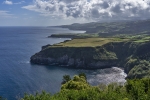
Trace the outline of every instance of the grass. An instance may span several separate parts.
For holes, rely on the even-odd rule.
[[[73,39],[73,40],[60,43],[52,45],[55,47],[94,47],[101,46],[110,42],[122,42],[130,40],[128,39],[114,38],[87,38],[83,39]]]
[[[141,43],[150,41],[148,40],[143,39],[141,40],[137,40],[133,42],[136,42]]]
[[[87,33],[79,34],[75,34],[67,33],[65,34],[55,34],[51,37],[64,38],[64,37],[71,38],[73,39],[71,41],[67,41],[56,44],[55,44],[51,47],[95,47],[104,45],[110,42],[132,42],[141,43],[150,41],[150,35],[148,34],[133,34],[135,35],[131,34],[119,34],[112,36],[102,37],[98,35],[100,34],[96,33],[92,33],[88,34]]]
[[[60,34],[62,35],[58,34],[55,36],[59,35],[58,36],[60,35],[60,37],[64,35],[65,36],[72,36],[77,37],[72,39],[73,40],[63,42],[56,44],[53,45],[53,47],[94,47],[101,46],[110,42],[132,42],[141,43],[150,41],[150,35],[145,34],[141,35],[138,34],[134,35],[130,35],[132,34],[128,35],[122,34],[111,37],[102,37],[104,38],[97,36],[99,35],[95,33],[93,34],[87,34],[83,33],[85,34]]]
[[[150,41],[150,36],[141,36],[140,38],[140,35],[137,39],[137,40],[134,41],[137,42],[146,42]]]

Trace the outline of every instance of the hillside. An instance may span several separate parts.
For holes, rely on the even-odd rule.
[[[102,23],[96,22],[81,24],[77,23],[70,25],[66,25],[58,26],[56,27],[68,28],[72,30],[82,30],[87,32],[85,33],[92,34],[90,33],[94,34],[93,33],[100,35],[98,36],[112,36],[120,34],[139,34],[143,33],[150,34],[150,20],[140,20],[138,21],[132,21],[116,22],[112,22]]]

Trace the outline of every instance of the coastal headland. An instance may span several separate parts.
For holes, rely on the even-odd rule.
[[[73,40],[67,40],[63,42],[56,44],[43,46],[41,51],[37,53],[31,57],[30,61],[35,64],[52,65],[58,65],[62,67],[74,68],[89,69],[99,69],[112,67],[114,66],[119,67],[124,69],[125,73],[127,73],[127,78],[138,78],[149,77],[150,69],[150,60],[149,62],[150,56],[150,27],[149,29],[150,24],[150,20],[142,20],[138,21],[129,21],[121,22],[101,23],[95,22],[91,23],[81,24],[77,24],[57,26],[56,27],[66,28],[74,30],[84,30],[87,32],[80,34],[72,34],[68,33],[64,34],[54,34],[48,37],[53,38],[70,38]]]
[[[148,75],[149,71],[147,69],[149,65],[149,61],[146,59],[149,59],[150,51],[149,52],[150,46],[149,37],[145,35],[146,36],[138,36],[140,35],[126,38],[120,38],[116,37],[112,38],[93,38],[75,39],[64,41],[64,42],[52,45],[43,46],[41,51],[32,56],[30,61],[35,64],[50,65],[58,65],[64,67],[72,68],[93,69],[97,69],[108,68],[113,66],[117,66],[124,69],[128,76],[126,77],[131,78],[138,77],[140,78],[145,77]]]

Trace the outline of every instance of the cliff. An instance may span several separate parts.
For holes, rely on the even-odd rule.
[[[33,63],[40,64],[53,65],[57,65],[69,67],[74,68],[88,68],[88,69],[103,68],[108,67],[116,65],[118,58],[117,58],[115,53],[110,51],[109,52],[104,49],[106,48],[98,47],[65,47],[49,47],[36,54],[31,57],[31,62]]]
[[[84,44],[83,40],[87,40],[85,39],[77,39],[78,42],[74,41],[76,40],[66,41],[64,42],[59,44],[43,46],[41,52],[37,53],[31,57],[30,61],[35,64],[50,65],[58,65],[64,67],[73,68],[92,69],[97,69],[106,68],[114,66],[122,67],[128,75],[127,78],[139,78],[148,77],[150,72],[150,61],[149,63],[150,57],[150,42],[146,40],[141,42],[141,40],[139,41],[136,40],[132,41],[127,40],[117,41],[108,41],[113,39],[105,39],[104,41],[100,40],[97,43],[95,41],[98,41],[95,37],[94,41],[95,45],[92,43],[95,46],[89,46],[92,44],[85,44],[84,46],[78,44]],[[90,39],[89,41],[87,38],[88,42],[89,43],[91,43]],[[77,43],[76,46],[72,44]],[[79,42],[83,41],[82,42],[82,43]]]

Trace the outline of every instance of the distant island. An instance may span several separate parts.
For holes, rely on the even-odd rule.
[[[52,65],[58,65],[64,67],[72,68],[93,69],[97,69],[108,68],[114,66],[116,66],[124,69],[127,74],[127,78],[131,79],[136,78],[150,77],[149,76],[150,69],[149,71],[150,63],[149,61],[150,57],[150,34],[149,36],[150,28],[150,22],[149,20],[146,20],[142,21],[125,22],[99,23],[95,23],[77,24],[58,26],[57,27],[67,28],[75,30],[84,30],[87,32],[83,34],[54,34],[48,37],[67,38],[72,38],[72,40],[68,40],[58,44],[43,46],[41,52],[37,53],[31,57],[30,61],[35,64]]]

